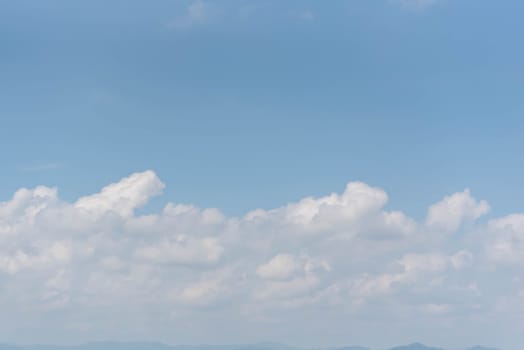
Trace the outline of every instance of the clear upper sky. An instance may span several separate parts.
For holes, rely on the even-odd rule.
[[[63,197],[74,198],[135,170],[154,169],[168,184],[166,191],[170,198],[207,207],[217,207],[235,216],[257,207],[269,208],[309,195],[341,190],[348,180],[361,180],[387,188],[392,202],[418,217],[420,204],[424,207],[446,193],[469,187],[490,200],[497,210],[516,210],[523,195],[521,156],[523,148],[523,30],[521,1],[457,0],[429,1],[386,1],[219,1],[192,15],[186,1],[95,1],[77,2],[49,1],[3,1],[0,15],[1,71],[0,112],[3,120],[0,137],[2,171],[0,193],[5,198],[19,187],[41,184],[59,186]]]
[[[321,0],[113,1],[18,0],[0,2],[0,200],[8,202],[16,190],[41,185],[58,188],[60,199],[78,208],[92,208],[74,201],[135,172],[145,178],[147,198],[159,191],[156,175],[166,186],[162,194],[140,210],[142,199],[114,211],[125,218],[137,207],[137,213],[160,213],[166,202],[189,203],[202,208],[217,208],[233,221],[258,208],[269,210],[306,197],[342,193],[348,181],[359,181],[382,188],[390,196],[384,210],[401,210],[427,230],[444,219],[427,214],[428,207],[453,193],[465,196],[460,221],[440,225],[443,231],[463,231],[461,218],[487,220],[522,211],[524,131],[524,2],[520,0]],[[331,249],[311,242],[294,251],[292,240],[263,252],[255,265],[258,277],[283,282],[299,264],[337,272],[337,261],[316,259]],[[407,282],[411,249],[397,248],[384,261],[400,261],[406,272],[398,277],[392,268],[342,266],[341,279],[358,270],[350,285],[374,289],[367,284]],[[9,244],[3,263],[8,274],[20,268],[62,258],[55,245],[42,244],[53,252],[27,257],[31,240]],[[246,329],[240,341],[265,340],[314,343],[314,339],[301,339],[299,327],[287,334],[259,324],[246,325],[235,319],[229,325]],[[442,252],[456,269],[464,249],[476,257],[480,243],[456,243],[457,238],[416,249],[416,254]],[[137,337],[170,341],[198,342],[198,330],[185,338],[171,337],[152,321],[155,331],[139,333]],[[101,315],[83,318],[68,342],[94,339],[97,329],[84,326]],[[409,332],[400,326],[398,332],[385,337],[382,344],[364,331],[356,341],[383,346],[386,342],[409,340]],[[447,290],[444,300],[422,304],[431,312],[439,315],[452,309],[455,296]],[[232,261],[226,238],[204,260],[212,265],[223,256]],[[214,334],[209,320],[206,342],[235,342],[234,333]],[[317,344],[346,343],[342,330],[334,329],[328,336],[318,338]],[[25,341],[24,322],[3,334],[11,341]],[[448,345],[464,345],[477,328],[471,327],[465,336],[453,335]],[[201,244],[207,249],[214,243],[203,240],[186,253],[174,252],[192,261]],[[483,341],[515,346],[515,339],[505,342],[502,330],[497,338],[479,337]],[[505,304],[485,280],[489,302]],[[489,312],[469,315],[488,329]],[[184,300],[194,298],[198,291],[177,286]],[[125,334],[98,331],[102,338],[133,338]],[[134,257],[169,254],[140,248]],[[319,319],[346,322],[348,316],[334,313]],[[489,200],[490,213],[468,193],[467,187],[476,198]],[[8,222],[19,211],[5,209],[0,215]],[[328,277],[326,290],[332,291],[339,277]],[[380,282],[358,279],[381,272]],[[431,341],[440,340],[427,330],[417,331]],[[56,342],[52,332],[35,339]],[[81,232],[107,232],[94,225]],[[355,328],[375,325],[367,320],[354,324]],[[482,289],[482,280],[467,286]],[[250,310],[264,318],[266,310]],[[307,270],[304,284],[313,283]],[[191,235],[195,223],[183,232]],[[481,269],[466,276],[483,275]],[[210,289],[222,291],[214,281]],[[49,319],[56,320],[63,316],[54,313]],[[292,315],[289,320],[300,320],[303,316]],[[34,232],[51,232],[41,227]]]

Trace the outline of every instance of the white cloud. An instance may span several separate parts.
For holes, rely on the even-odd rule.
[[[15,274],[24,269],[32,269],[43,268],[48,264],[55,263],[64,263],[69,261],[71,254],[69,245],[65,242],[55,242],[49,247],[43,249],[35,255],[31,255],[21,250],[18,250],[12,254],[4,255],[0,255],[0,269],[10,274]]]
[[[342,195],[334,193],[328,196],[317,198],[309,197],[283,207],[267,211],[259,210],[248,213],[245,218],[247,221],[270,222],[277,225],[291,226],[290,232],[302,235],[326,235],[350,238],[360,237],[366,239],[389,238],[394,239],[413,233],[416,225],[413,221],[400,212],[388,212],[382,210],[388,200],[387,195],[383,190],[371,187],[361,182],[350,182]]]
[[[0,203],[0,233],[7,233],[15,230],[17,226],[30,223],[39,212],[48,207],[56,203],[57,199],[57,189],[39,186],[31,190],[23,188],[17,191],[10,201]]]
[[[433,205],[429,208],[426,220],[426,224],[432,228],[449,232],[453,232],[459,229],[464,222],[473,221],[488,213],[490,208],[486,201],[476,201],[471,195],[469,189],[467,189],[462,192],[447,196],[439,202]]]
[[[287,254],[279,254],[274,257],[268,262],[259,266],[256,271],[259,276],[263,278],[270,279],[277,279],[284,280],[290,278],[300,268],[299,263],[295,257],[291,255]]]
[[[135,210],[163,191],[164,185],[153,171],[147,171],[131,175],[71,203],[60,199],[56,189],[42,186],[17,191],[12,198],[0,204],[0,303],[5,309],[4,314],[14,317],[23,310],[25,319],[38,319],[42,314],[60,312],[61,322],[68,323],[67,314],[75,314],[77,324],[91,324],[87,329],[94,334],[101,327],[117,327],[92,321],[121,312],[140,314],[144,310],[155,310],[155,318],[176,324],[178,315],[194,323],[202,319],[198,313],[220,317],[231,315],[238,319],[260,322],[272,317],[295,317],[303,322],[303,315],[312,311],[320,320],[333,314],[358,320],[357,315],[365,314],[367,318],[392,318],[401,309],[420,315],[447,315],[466,318],[483,310],[490,313],[489,305],[499,299],[514,300],[513,291],[485,288],[494,268],[509,270],[524,263],[524,213],[491,219],[486,225],[475,221],[490,210],[487,202],[476,200],[468,190],[450,195],[429,208],[427,218],[419,223],[401,211],[384,209],[389,198],[384,190],[359,182],[350,182],[342,193],[334,193],[316,198],[310,197],[269,210],[254,210],[242,217],[228,217],[215,208],[202,209],[191,205],[169,202],[157,213],[139,216]],[[458,232],[466,222],[468,235],[440,235],[436,241],[434,232]],[[500,283],[514,283],[515,273],[497,274]],[[130,319],[121,316],[118,327],[132,326]]]
[[[524,263],[524,214],[515,214],[489,221],[485,229],[484,236],[484,248],[489,259],[497,263],[512,264],[520,264]]]
[[[307,275],[302,277],[298,277],[294,279],[286,281],[273,281],[266,284],[255,292],[254,297],[257,299],[269,300],[267,299],[281,299],[285,298],[287,299],[303,295],[312,291],[319,287],[320,283],[319,278],[313,275]]]
[[[403,256],[395,262],[402,268],[399,272],[381,274],[377,276],[366,274],[357,277],[350,282],[350,287],[351,293],[359,297],[359,301],[365,299],[379,295],[389,294],[406,285],[415,286],[419,283],[427,284],[431,281],[438,281],[439,276],[451,269],[458,270],[466,266],[468,262],[472,259],[471,253],[465,251],[461,251],[453,255],[448,256],[440,253],[432,253],[420,254],[410,253]]]
[[[207,279],[189,285],[183,288],[178,297],[180,301],[187,305],[196,306],[210,306],[220,301],[229,291],[220,279]]]
[[[155,263],[202,263],[207,264],[216,263],[223,253],[223,249],[215,238],[211,238],[195,239],[187,237],[183,235],[175,236],[174,241],[165,241],[151,245],[140,247],[135,254],[140,257]]]
[[[92,213],[100,214],[112,211],[123,216],[128,216],[132,215],[134,209],[138,208],[147,203],[150,198],[160,194],[164,187],[164,184],[159,179],[153,171],[147,171],[146,172],[134,174],[116,183],[104,187],[99,193],[78,199],[74,207],[84,209]]]

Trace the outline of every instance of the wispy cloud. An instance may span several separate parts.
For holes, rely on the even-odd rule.
[[[21,167],[21,170],[26,171],[42,171],[59,169],[64,167],[64,164],[57,162],[49,162],[47,163],[39,163],[31,165]]]
[[[424,9],[435,4],[439,2],[442,2],[444,0],[388,0],[393,3],[399,4],[404,7],[417,10]]]
[[[205,23],[219,16],[220,12],[218,6],[200,0],[196,0],[187,6],[184,13],[176,18],[167,25],[171,28],[182,29],[192,27],[196,25],[200,25]]]
[[[297,18],[304,21],[312,21],[316,19],[316,15],[313,11],[309,10],[301,10],[303,11],[299,11],[296,15]]]

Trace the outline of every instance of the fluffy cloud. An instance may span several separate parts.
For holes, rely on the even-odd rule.
[[[136,252],[137,256],[152,262],[161,263],[204,263],[216,263],[223,253],[223,249],[215,238],[193,239],[180,234],[172,241],[165,241],[151,245],[138,248]]]
[[[133,214],[133,210],[146,204],[150,198],[161,193],[164,187],[164,185],[152,171],[147,171],[143,173],[134,174],[116,183],[104,187],[99,193],[78,199],[74,205],[76,208],[83,209],[91,213],[100,214],[110,212],[114,212],[119,215],[125,217]]]
[[[66,263],[70,258],[71,254],[69,245],[64,242],[54,242],[51,246],[43,248],[37,253],[32,255],[21,250],[18,250],[11,254],[0,256],[0,269],[10,274],[15,274],[24,269],[35,269],[42,268],[49,264],[56,263]]]
[[[272,279],[287,279],[294,274],[299,267],[299,263],[297,262],[296,258],[291,255],[287,254],[279,254],[274,257],[268,262],[259,266],[256,271],[259,276],[263,278]]]
[[[400,268],[400,272],[382,274],[375,276],[365,274],[353,280],[350,286],[352,293],[358,295],[361,301],[366,297],[392,293],[400,287],[410,286],[414,286],[418,283],[428,283],[428,279],[431,281],[437,281],[442,274],[451,269],[457,270],[463,268],[472,258],[471,252],[461,251],[453,255],[449,256],[439,253],[416,254],[412,253],[404,255],[399,259],[396,262]]]
[[[514,300],[524,287],[486,296],[486,282],[477,276],[487,276],[494,267],[509,268],[524,263],[524,214],[514,214],[480,224],[475,221],[490,211],[487,202],[476,200],[468,190],[450,195],[429,207],[426,219],[420,222],[397,210],[385,210],[388,198],[384,190],[359,182],[350,182],[342,192],[316,198],[310,197],[270,210],[257,209],[241,217],[227,217],[216,208],[201,209],[188,204],[168,203],[157,214],[139,215],[134,211],[162,192],[164,185],[153,171],[134,174],[72,203],[61,200],[56,189],[41,186],[17,191],[12,198],[0,204],[0,304],[6,305],[6,314],[23,311],[27,317],[53,312],[74,313],[82,323],[93,321],[93,316],[153,309],[170,322],[176,322],[176,315],[181,313],[190,318],[198,313],[234,313],[264,320],[277,310],[288,310],[290,314],[334,307],[340,313],[355,316],[364,311],[368,317],[386,317],[401,308],[420,315],[476,315],[497,300]],[[465,235],[449,235],[462,230]],[[373,310],[380,304],[381,314]]]
[[[477,202],[471,195],[469,189],[467,189],[462,192],[447,196],[442,200],[429,208],[426,223],[429,226],[433,228],[443,230],[449,232],[453,232],[459,229],[464,222],[473,221],[488,213],[490,208],[486,201],[481,201]]]
[[[295,203],[291,203],[284,207],[267,211],[257,210],[246,214],[246,220],[260,222],[267,222],[277,226],[285,225],[291,228],[290,232],[299,235],[321,235],[329,237],[375,239],[395,239],[407,236],[415,232],[416,225],[414,221],[406,217],[403,213],[397,211],[391,212],[382,210],[388,199],[387,195],[383,190],[371,187],[361,182],[353,182],[348,184],[345,190],[341,195],[334,193],[328,196],[317,198],[308,197]]]
[[[485,239],[484,248],[489,259],[497,263],[510,264],[520,264],[524,263],[524,214],[514,214],[505,217],[491,220],[485,229],[484,234]]]

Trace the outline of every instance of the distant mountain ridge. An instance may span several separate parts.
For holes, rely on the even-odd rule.
[[[408,344],[410,345],[397,346],[390,349],[391,350],[445,350],[441,348],[431,347],[430,347],[420,343],[419,343]]]
[[[326,348],[303,348],[295,347],[283,344],[269,342],[250,344],[214,345],[170,345],[158,342],[118,342],[109,341],[105,342],[93,342],[76,345],[28,345],[0,344],[0,350],[372,350],[371,348],[359,346],[328,347]],[[413,343],[411,344],[392,347],[384,350],[447,350],[442,348],[428,346],[421,343]],[[477,345],[463,350],[501,350],[495,348],[480,346]]]

